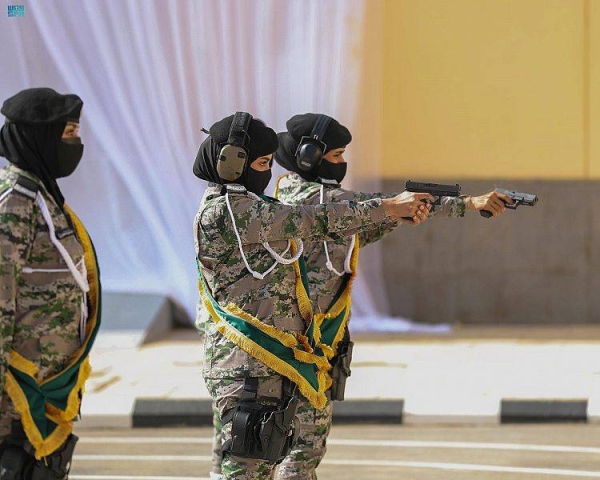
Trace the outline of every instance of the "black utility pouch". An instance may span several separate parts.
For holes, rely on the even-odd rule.
[[[284,399],[265,397],[257,397],[257,379],[249,378],[244,388],[244,394],[239,404],[223,416],[222,422],[225,424],[231,421],[231,439],[223,445],[223,451],[239,457],[261,459],[274,464],[281,462],[289,452],[295,443],[299,430],[299,424],[295,415],[299,400],[295,394],[284,394]]]
[[[2,446],[0,458],[0,480],[67,480],[75,447],[78,440],[77,436],[70,434],[61,447],[51,454],[39,460],[35,460],[35,453],[33,447],[26,437],[20,422],[14,421],[12,428],[12,433],[6,437]]]
[[[31,456],[28,455],[22,447],[14,446],[10,446],[3,449],[0,459],[0,480],[20,480],[27,478],[25,473],[30,470],[34,460]]]
[[[260,420],[261,412],[263,406],[255,402],[243,401],[234,409],[232,417],[231,444],[224,447],[224,451],[228,451],[233,455],[248,458],[261,458],[258,454],[255,438],[255,429]]]
[[[60,448],[50,455],[43,458],[34,463],[30,479],[33,480],[68,480],[68,475],[71,468],[71,464],[78,437],[71,433],[66,441]]]
[[[13,420],[11,427],[11,433],[5,437],[0,447],[0,480],[21,480],[29,477],[29,473],[36,459],[25,450],[28,442],[20,420]]]
[[[332,384],[330,388],[330,396],[332,401],[343,401],[345,397],[346,380],[351,375],[351,371],[350,367],[354,342],[349,340],[347,341],[341,341],[338,345],[338,354],[331,360],[332,368],[331,370]]]
[[[264,414],[257,432],[261,450],[263,454],[262,458],[271,463],[280,463],[292,449],[299,434],[299,423],[295,415],[298,404],[298,398],[295,396],[288,398],[281,410],[277,410]]]

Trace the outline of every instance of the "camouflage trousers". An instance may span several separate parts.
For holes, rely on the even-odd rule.
[[[297,443],[282,463],[270,470],[268,476],[254,476],[249,472],[245,472],[240,476],[231,476],[230,461],[227,454],[223,457],[221,446],[227,439],[226,435],[230,430],[230,425],[222,426],[220,411],[213,395],[213,418],[214,432],[212,456],[213,465],[210,478],[218,478],[219,474],[223,480],[231,478],[240,479],[266,479],[287,480],[291,479],[302,480],[317,480],[316,469],[326,453],[326,441],[331,428],[332,412],[332,404],[329,400],[323,409],[316,409],[301,395],[296,416],[297,415],[300,425],[300,431]],[[215,384],[220,381],[206,379],[207,384],[212,396],[213,389],[210,385],[220,388]],[[266,380],[262,391],[268,391],[271,396],[274,389],[264,388],[270,383]],[[261,394],[261,381],[259,381],[259,394]],[[230,379],[222,380],[229,384]],[[243,390],[244,380],[240,382]],[[243,463],[249,459],[241,459]],[[222,391],[228,390],[223,386]],[[257,462],[250,459],[250,463]]]
[[[297,443],[282,463],[278,465],[274,478],[278,480],[317,480],[316,469],[326,454],[326,441],[331,429],[332,417],[332,402],[328,401],[323,409],[316,409],[302,396],[297,413],[300,424],[300,432]]]
[[[222,455],[220,468],[222,480],[267,480],[272,479],[275,466],[260,459],[243,458],[226,453]],[[225,378],[215,379],[205,378],[206,385],[211,395],[214,406],[217,410],[220,418],[227,412],[238,405],[242,396],[245,383],[245,378]],[[259,377],[258,396],[282,397],[282,376]],[[222,425],[220,433],[220,445],[231,439],[231,433],[232,421]]]
[[[216,478],[217,475],[221,475],[221,465],[223,456],[222,449],[222,427],[221,418],[218,410],[213,401],[213,420],[214,434],[212,446],[212,466],[211,475]]]
[[[38,369],[37,380],[40,381],[62,371],[73,354],[79,347],[79,320],[73,320],[66,324],[62,324],[56,321],[52,322],[46,321],[38,323],[32,326],[28,325],[19,325],[19,329],[27,339],[10,344],[10,347],[35,364]],[[0,443],[12,430],[12,422],[21,418],[15,410],[14,405],[5,389],[0,400]],[[6,386],[6,376],[0,384]],[[0,374],[6,375],[6,370],[1,370]],[[52,327],[57,331],[51,331]]]

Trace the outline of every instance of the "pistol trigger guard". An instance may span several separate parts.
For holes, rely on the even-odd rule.
[[[434,209],[434,206],[440,201],[441,197],[439,196],[434,196],[434,200],[433,202],[427,199],[422,199],[421,201],[432,206],[431,211],[435,210]]]
[[[505,203],[506,208],[509,209],[516,210],[518,206],[523,204],[523,202],[518,200],[513,204],[507,204]]]

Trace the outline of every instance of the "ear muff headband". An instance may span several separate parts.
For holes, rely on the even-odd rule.
[[[248,156],[248,152],[245,147],[248,135],[247,132],[252,116],[246,112],[236,112],[232,122],[227,143],[221,149],[217,163],[217,172],[222,179],[228,181],[234,181],[239,179],[243,174]]]
[[[321,164],[323,156],[327,146],[322,140],[330,123],[332,118],[326,115],[319,115],[312,129],[310,136],[303,136],[301,139],[296,151],[296,162],[299,169],[303,171],[313,171]]]

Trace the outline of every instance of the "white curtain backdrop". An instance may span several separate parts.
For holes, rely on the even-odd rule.
[[[200,129],[238,110],[247,110],[278,131],[285,129],[285,121],[294,114],[310,111],[328,113],[347,125],[355,136],[359,134],[358,94],[364,53],[361,49],[367,0],[60,0],[20,1],[26,8],[24,18],[8,18],[4,9],[0,17],[0,97],[1,101],[24,88],[50,86],[62,93],[75,92],[84,99],[81,133],[85,146],[84,160],[74,175],[59,182],[66,198],[91,231],[99,256],[103,285],[106,290],[166,293],[193,317],[197,297],[192,222],[205,186],[191,171],[197,148],[205,136]],[[382,275],[370,271],[368,283],[361,277],[354,294],[356,313],[377,312],[368,286],[381,293]]]

